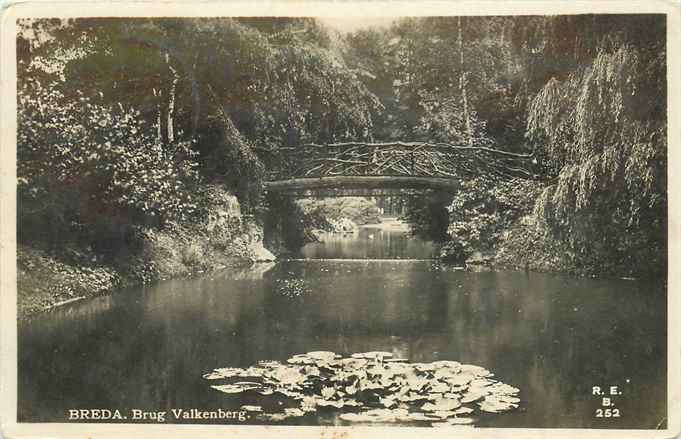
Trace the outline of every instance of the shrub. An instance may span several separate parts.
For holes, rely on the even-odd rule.
[[[462,182],[462,188],[457,192],[448,208],[449,214],[449,222],[448,233],[450,240],[458,244],[445,247],[445,253],[450,246],[453,252],[458,258],[471,255],[475,251],[486,251],[493,250],[499,241],[503,232],[514,223],[517,219],[531,211],[537,195],[541,190],[541,185],[536,182],[517,179],[498,182],[482,177]]]
[[[194,164],[188,151],[188,145],[180,143],[165,147],[159,143],[133,109],[103,107],[83,97],[75,99],[65,97],[53,83],[45,87],[38,81],[28,81],[19,92],[18,123],[18,185],[20,240],[29,238],[34,242],[43,239],[53,244],[71,238],[100,244],[112,236],[122,241],[129,225],[158,226],[169,220],[186,220],[198,210],[191,192],[198,179]]]

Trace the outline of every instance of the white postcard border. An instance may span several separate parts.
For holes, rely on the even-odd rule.
[[[590,1],[497,1],[493,0],[463,1],[299,1],[131,1],[84,2],[33,0],[6,4],[1,11],[0,61],[0,305],[0,437],[136,437],[221,437],[350,439],[359,437],[426,438],[464,437],[555,438],[669,438],[679,434],[681,427],[681,320],[679,320],[681,284],[681,176],[673,171],[681,164],[681,121],[680,117],[681,91],[681,5],[670,1],[654,0],[620,1],[612,0]],[[16,230],[16,19],[30,17],[122,17],[275,16],[338,16],[359,17],[382,16],[515,15],[547,15],[581,13],[667,13],[668,155],[668,251],[669,255],[668,282],[668,423],[667,430],[478,428],[470,429],[439,429],[423,427],[298,427],[282,426],[93,424],[75,423],[17,423]]]

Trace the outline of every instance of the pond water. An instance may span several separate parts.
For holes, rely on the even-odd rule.
[[[327,233],[322,235],[321,242],[310,243],[300,249],[297,256],[301,258],[320,259],[431,259],[437,256],[438,246],[432,242],[419,239],[410,236],[409,229],[402,223],[394,219],[390,218],[383,221],[382,225],[368,225],[360,228],[356,233],[344,234]]]
[[[65,422],[68,409],[89,408],[160,411],[182,408],[237,410],[244,404],[262,404],[265,398],[217,392],[203,376],[218,368],[248,368],[266,359],[281,362],[309,351],[330,351],[346,357],[358,352],[382,351],[416,364],[445,360],[480,366],[492,372],[495,379],[519,389],[517,408],[502,413],[476,413],[476,427],[556,427],[653,428],[666,425],[666,303],[664,286],[641,281],[573,278],[567,276],[518,272],[470,272],[440,265],[429,256],[435,247],[411,238],[402,230],[364,229],[360,234],[312,245],[300,252],[310,260],[290,260],[239,271],[225,271],[199,278],[163,282],[61,307],[19,326],[19,422]],[[285,424],[347,425],[339,410],[330,407],[280,421]],[[612,397],[621,417],[607,419],[596,416],[602,400],[592,394],[592,386],[619,386],[620,395]],[[196,423],[238,422],[234,420],[192,421]],[[262,423],[251,416],[245,423]]]

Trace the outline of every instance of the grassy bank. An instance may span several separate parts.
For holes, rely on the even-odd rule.
[[[18,280],[17,299],[19,318],[26,318],[36,313],[73,300],[110,293],[122,287],[187,276],[225,268],[250,264],[257,261],[272,259],[273,255],[262,247],[262,229],[252,222],[243,219],[236,198],[224,192],[218,203],[207,210],[207,216],[201,221],[182,223],[168,223],[160,228],[139,228],[135,234],[134,245],[122,246],[114,257],[105,256],[88,246],[84,247],[74,244],[50,250],[19,243],[17,251],[17,270]]]
[[[442,249],[441,259],[446,262],[469,265],[486,266],[491,269],[562,273],[578,276],[605,277],[655,277],[664,276],[666,269],[663,256],[653,248],[643,248],[636,252],[609,258],[600,257],[601,253],[574,250],[565,241],[560,239],[534,214],[530,213],[515,220],[498,233],[497,239],[478,249],[464,251],[456,239],[445,243]],[[659,263],[651,263],[656,257]]]
[[[556,219],[558,209],[546,200],[555,190],[552,185],[520,180],[500,181],[478,178],[462,183],[462,190],[452,195],[452,202],[445,207],[448,214],[447,236],[442,247],[441,256],[444,261],[458,264],[485,265],[493,268],[565,273],[582,276],[625,277],[646,277],[663,275],[666,270],[664,227],[660,226],[661,217],[654,219],[658,223],[649,230],[633,222],[629,225],[626,233],[614,233],[614,228],[621,226],[609,218],[596,216],[586,208],[582,210],[566,232],[566,225]],[[416,223],[416,227],[429,226],[426,215],[425,220]],[[421,207],[416,203],[410,209]]]

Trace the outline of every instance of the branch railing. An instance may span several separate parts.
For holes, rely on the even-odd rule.
[[[296,147],[283,147],[276,150],[268,177],[269,181],[296,178],[338,176],[401,176],[465,178],[486,174],[502,178],[515,178],[534,179],[538,178],[533,155],[499,150],[487,147],[454,145],[440,142],[386,142],[376,143],[354,142],[319,144],[312,143],[300,145]]]

